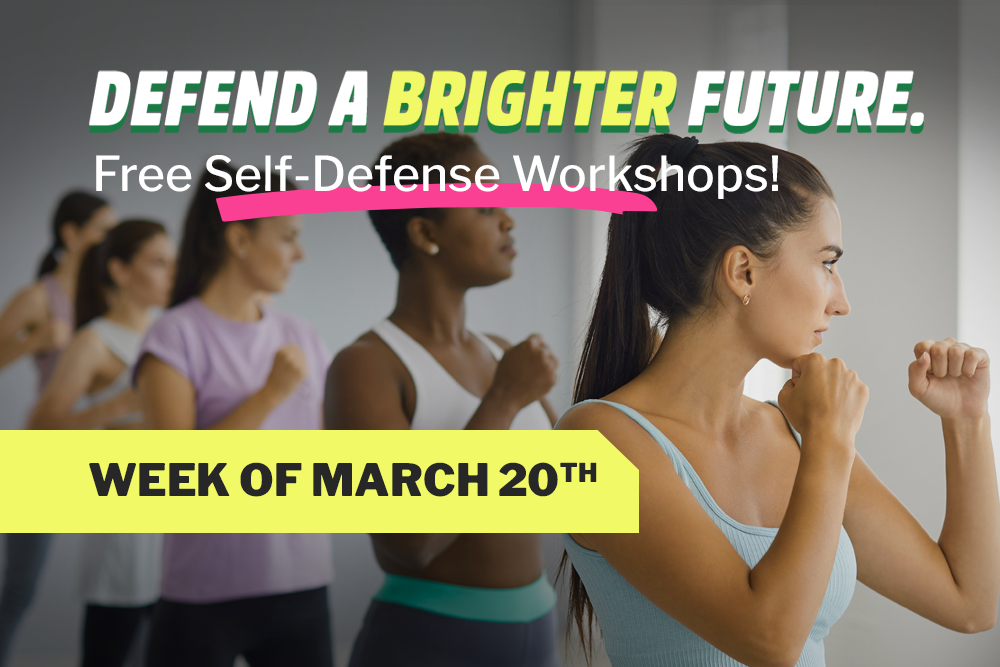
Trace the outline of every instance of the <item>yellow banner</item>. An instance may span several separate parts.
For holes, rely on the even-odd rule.
[[[638,470],[597,431],[329,431],[4,431],[0,438],[0,532],[464,532],[638,532]]]

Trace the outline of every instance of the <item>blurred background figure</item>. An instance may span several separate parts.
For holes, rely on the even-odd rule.
[[[37,392],[41,393],[53,373],[61,351],[69,343],[73,326],[73,305],[81,261],[89,248],[102,240],[105,234],[116,222],[115,212],[105,200],[83,192],[71,192],[59,201],[52,225],[52,242],[38,270],[37,281],[16,294],[0,314],[0,369],[25,355],[33,354],[37,373]],[[51,538],[49,534],[7,534],[5,543],[6,553],[2,593],[0,593],[0,666],[4,665],[17,625],[30,604]]]
[[[331,355],[310,324],[272,308],[266,296],[283,291],[294,264],[302,259],[297,218],[288,216],[223,223],[216,202],[218,195],[206,188],[206,183],[223,190],[223,179],[205,173],[197,184],[185,224],[171,306],[151,328],[141,347],[135,378],[148,428],[158,429],[321,429],[322,381]],[[169,534],[164,537],[162,597],[154,610],[148,658],[150,666],[231,667],[239,654],[252,665],[294,665],[298,667],[330,667],[333,662],[331,622],[326,590],[332,579],[332,546],[329,534]]]
[[[30,419],[29,428],[141,428],[142,416],[137,395],[131,390],[130,379],[144,333],[150,324],[150,309],[167,306],[173,283],[176,252],[161,223],[143,220],[126,220],[110,230],[103,241],[89,248],[80,266],[75,308],[77,332],[62,355]],[[81,587],[86,606],[83,636],[83,667],[116,667],[124,665],[144,620],[148,619],[160,592],[161,534],[86,534],[82,536]]]
[[[396,306],[391,315],[338,354],[328,374],[325,407],[327,427],[341,429],[551,429],[555,417],[545,398],[556,382],[556,358],[540,336],[534,335],[517,345],[467,329],[465,297],[468,289],[496,284],[512,276],[514,222],[502,208],[455,208],[451,209],[369,211],[369,215],[399,274]],[[386,578],[368,611],[352,652],[350,667],[477,665],[552,667],[559,664],[556,652],[555,593],[545,572],[541,538],[533,534],[372,534],[373,549]],[[470,136],[450,134],[423,134],[396,141],[382,152],[392,158],[393,171],[407,165],[422,173],[425,166],[467,166],[472,174],[489,162]]]

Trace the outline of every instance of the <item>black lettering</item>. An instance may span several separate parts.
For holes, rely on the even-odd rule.
[[[165,464],[159,463],[139,463],[140,477],[140,496],[166,496],[166,489],[154,489],[150,487],[153,484],[159,483],[159,476],[150,474],[154,471],[165,470]]]
[[[363,496],[366,491],[371,490],[376,491],[378,496],[389,496],[377,463],[370,462],[366,464],[360,481],[356,491],[356,496]]]
[[[393,463],[393,496],[402,496],[402,487],[405,485],[410,496],[421,496],[417,483],[421,476],[421,470],[418,465],[409,463]]]
[[[468,496],[468,487],[471,482],[477,485],[477,496],[485,496],[488,494],[487,489],[487,464],[483,463],[477,464],[478,475],[469,475],[469,467],[467,463],[459,463],[459,496]]]
[[[314,488],[313,492],[314,496],[321,496],[324,486],[328,496],[335,496],[338,488],[342,483],[342,496],[352,496],[352,463],[337,463],[335,473],[331,476],[329,465],[325,463],[314,463]]]
[[[241,485],[245,493],[254,497],[259,497],[265,495],[270,489],[272,485],[272,475],[269,469],[265,464],[259,463],[251,463],[244,468],[241,474]],[[261,484],[259,488],[254,488],[252,482],[252,475],[255,470],[261,474]]]
[[[565,478],[565,482],[572,482],[572,470],[577,467],[577,463],[569,462],[571,463],[560,463],[560,466],[564,468],[566,473]]]
[[[583,482],[587,481],[585,477],[590,476],[590,482],[596,482],[596,462],[592,462],[589,470],[584,463],[579,463],[579,481]]]
[[[425,485],[429,493],[438,497],[442,497],[447,495],[455,489],[454,484],[448,483],[443,487],[439,487],[436,482],[436,475],[439,471],[447,475],[453,475],[454,471],[450,466],[444,463],[435,463],[427,468],[424,478]]]
[[[112,482],[118,496],[123,496],[127,495],[134,472],[135,468],[135,463],[129,463],[127,467],[125,476],[123,477],[118,463],[110,463],[108,467],[108,471],[106,476],[101,473],[100,463],[90,463],[90,466],[96,489],[99,496],[106,497],[109,493]]]
[[[555,489],[558,482],[558,478],[555,468],[549,464],[545,463],[539,463],[532,468],[529,474],[529,486],[534,494],[540,496],[549,496]],[[546,485],[542,488],[539,483],[540,473],[546,472]]]
[[[180,474],[181,472],[195,469],[195,463],[169,463],[169,492],[171,496],[195,496],[196,492],[195,489],[189,489],[181,488],[181,485],[189,483],[189,476]]]
[[[526,496],[527,490],[516,486],[526,478],[526,470],[520,463],[511,462],[503,466],[500,471],[504,476],[514,471],[514,477],[503,486],[499,492],[499,496]]]
[[[277,485],[276,496],[286,496],[287,484],[295,484],[297,477],[286,474],[290,471],[297,471],[301,470],[301,464],[297,463],[277,463]]]
[[[209,496],[209,488],[214,486],[218,496],[229,496],[228,491],[221,478],[221,473],[227,464],[223,463],[216,464],[210,474],[207,463],[199,463],[198,468],[198,496]]]

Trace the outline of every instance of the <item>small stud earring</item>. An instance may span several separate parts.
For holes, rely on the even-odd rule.
[[[750,296],[748,293],[743,299],[743,303],[745,306],[749,304],[750,300]]]
[[[438,255],[440,249],[437,244],[431,244],[427,249],[427,253],[432,256]]]

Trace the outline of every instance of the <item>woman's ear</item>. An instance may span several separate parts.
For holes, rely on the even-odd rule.
[[[436,224],[428,218],[420,216],[414,216],[409,219],[406,224],[406,229],[407,235],[411,243],[420,251],[429,255],[436,255],[439,250],[438,237],[438,230]]]
[[[115,256],[107,261],[107,268],[108,274],[116,287],[120,288],[126,286],[130,277],[130,273],[126,264]]]
[[[725,254],[721,264],[722,278],[727,289],[742,301],[751,293],[757,271],[761,265],[756,256],[745,246],[740,245],[730,248]]]
[[[76,222],[70,221],[66,221],[59,227],[59,235],[63,245],[68,251],[74,251],[78,247],[80,234],[80,227]]]
[[[247,255],[251,239],[251,235],[249,229],[244,225],[238,222],[232,222],[227,225],[224,231],[224,237],[227,248],[231,254],[240,259],[245,258]]]

